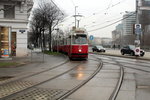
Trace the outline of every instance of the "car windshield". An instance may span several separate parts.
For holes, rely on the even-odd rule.
[[[98,48],[104,48],[101,46],[95,46]]]
[[[131,49],[135,49],[135,46],[133,45],[129,45],[130,50]]]

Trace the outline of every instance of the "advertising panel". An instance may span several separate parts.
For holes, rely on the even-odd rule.
[[[10,34],[9,30],[10,31],[9,27],[0,26],[0,56],[3,57],[9,57],[9,46],[10,48],[9,44],[10,46],[9,40]]]

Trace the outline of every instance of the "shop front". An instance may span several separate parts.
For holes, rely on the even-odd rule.
[[[1,26],[0,27],[0,57],[10,57],[11,55],[11,27]]]

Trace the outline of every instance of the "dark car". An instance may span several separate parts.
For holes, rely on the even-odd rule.
[[[104,47],[100,45],[96,45],[98,46],[93,46],[92,51],[95,52],[93,51],[100,52],[105,52],[106,51]]]
[[[121,50],[121,53],[122,55],[127,54],[131,54],[129,55],[135,56],[135,51],[136,47],[133,45],[126,45],[128,46],[124,46]],[[140,49],[140,56],[144,56],[145,52],[144,50]]]

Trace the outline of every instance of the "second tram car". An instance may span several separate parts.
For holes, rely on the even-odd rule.
[[[78,28],[73,30],[72,30],[69,35],[68,35],[63,38],[56,39],[53,46],[53,50],[56,51],[62,52],[66,54],[67,54],[70,59],[76,58],[80,58],[78,59],[82,58],[87,59],[88,57],[88,47],[87,34],[85,30],[85,29]]]

